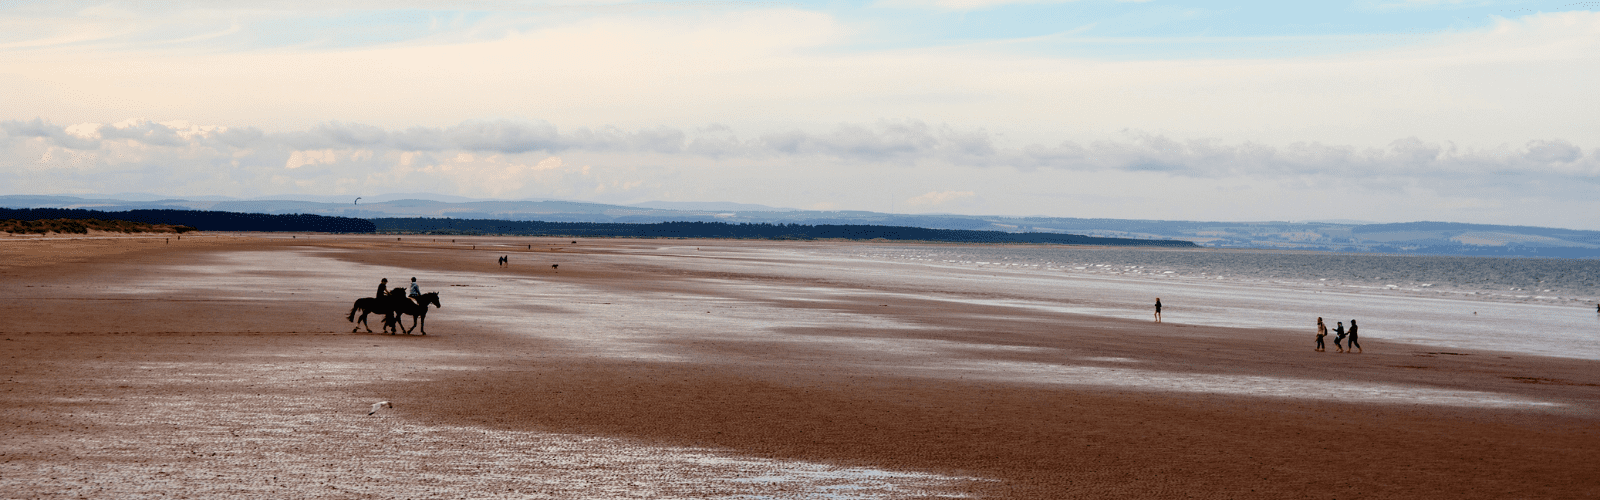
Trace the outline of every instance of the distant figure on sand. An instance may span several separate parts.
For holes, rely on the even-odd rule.
[[[1336,346],[1337,352],[1344,352],[1344,349],[1341,343],[1346,335],[1342,322],[1338,322],[1334,330],[1335,336],[1334,343]]]
[[[1358,328],[1355,320],[1352,318],[1350,328],[1348,332],[1348,347],[1346,350],[1347,354],[1352,349],[1362,349],[1358,342],[1358,336],[1357,332]]]
[[[380,284],[377,290],[376,298],[382,298],[388,293],[387,286],[387,278],[381,279]]]
[[[1154,318],[1156,323],[1161,323],[1161,313],[1162,305],[1160,299],[1156,297]]]
[[[508,265],[508,256],[502,256],[498,258],[498,263],[500,266],[504,266]]]
[[[1316,325],[1317,327],[1317,331],[1315,341],[1315,351],[1320,352],[1325,351],[1325,346],[1324,337],[1327,335],[1328,331],[1321,317],[1318,317]]]

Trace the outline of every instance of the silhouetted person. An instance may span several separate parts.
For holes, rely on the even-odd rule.
[[[1334,330],[1335,336],[1333,343],[1336,345],[1337,352],[1344,352],[1344,349],[1341,343],[1346,335],[1342,322],[1338,322]]]
[[[382,299],[388,292],[387,283],[387,279],[383,278],[380,282],[380,284],[377,289],[376,297]]]
[[[1325,351],[1325,345],[1324,338],[1327,334],[1328,331],[1321,317],[1317,317],[1317,331],[1315,341],[1315,351],[1321,352]]]
[[[1348,353],[1350,349],[1362,349],[1358,342],[1358,334],[1357,332],[1358,328],[1355,320],[1351,319],[1351,326],[1348,332],[1348,339],[1349,339],[1347,351]]]
[[[1161,302],[1159,298],[1157,298],[1154,306],[1155,308],[1154,318],[1156,323],[1161,323],[1161,312],[1162,306]]]

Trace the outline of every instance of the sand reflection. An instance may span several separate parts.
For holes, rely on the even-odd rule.
[[[1497,393],[1361,382],[1161,371],[1135,368],[1136,359],[1108,357],[1090,358],[1053,363],[972,359],[986,352],[1047,352],[1051,349],[928,339],[803,335],[784,332],[822,327],[838,330],[924,330],[928,327],[896,316],[855,313],[832,309],[783,307],[789,301],[847,300],[861,292],[811,284],[789,287],[729,280],[694,280],[704,285],[701,292],[636,292],[625,297],[587,286],[526,277],[459,272],[431,274],[428,281],[450,289],[450,310],[439,314],[493,324],[509,332],[563,342],[586,356],[644,361],[718,363],[737,361],[691,352],[672,342],[688,338],[802,344],[813,348],[865,354],[858,368],[908,376],[986,380],[1011,383],[1087,386],[1132,390],[1385,404],[1430,405],[1514,409],[1557,408],[1561,404]],[[341,262],[304,252],[241,252],[223,257],[227,262],[181,266],[194,273],[159,284],[176,288],[227,288],[236,283],[215,270],[248,271],[274,269],[336,269],[345,278],[407,275],[409,270]],[[960,302],[1074,312],[1083,310],[1031,301],[967,299]],[[251,281],[279,288],[304,284],[299,277],[264,275],[251,275]],[[544,313],[529,312],[528,307],[546,308]],[[466,288],[448,288],[449,284],[472,284]]]
[[[942,378],[955,377],[1016,383],[1106,387],[1133,390],[1275,398],[1306,399],[1356,403],[1431,405],[1510,409],[1555,408],[1562,404],[1496,393],[1343,381],[1283,378],[1243,375],[1200,374],[1117,367],[1083,366],[1007,361],[949,361],[938,367],[906,366],[907,372]]]

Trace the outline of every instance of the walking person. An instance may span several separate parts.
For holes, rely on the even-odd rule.
[[[1156,323],[1161,323],[1161,312],[1162,306],[1160,298],[1156,298],[1154,318]]]
[[[1336,346],[1337,352],[1344,352],[1344,349],[1341,343],[1346,335],[1342,322],[1338,322],[1334,330],[1335,336],[1333,341]]]
[[[1356,321],[1352,318],[1350,328],[1348,332],[1348,336],[1349,340],[1346,352],[1348,352],[1352,349],[1362,349],[1358,342],[1357,326]]]
[[[1321,317],[1317,317],[1317,331],[1315,341],[1315,351],[1320,352],[1325,352],[1325,346],[1324,337],[1327,335],[1328,331]]]

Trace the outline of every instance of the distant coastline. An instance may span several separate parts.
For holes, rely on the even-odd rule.
[[[0,207],[18,209],[32,208],[81,209],[115,212],[150,210],[182,210],[261,215],[322,216],[331,218],[300,221],[314,225],[331,220],[434,219],[501,221],[502,227],[528,222],[546,223],[625,224],[635,234],[640,225],[693,222],[739,225],[868,226],[1017,234],[1037,233],[1114,239],[1188,241],[1205,248],[1296,250],[1356,254],[1439,255],[1600,259],[1600,231],[1590,230],[1448,222],[1373,223],[1360,221],[1205,221],[887,213],[863,211],[826,211],[783,209],[750,204],[653,202],[619,205],[557,200],[456,200],[420,199],[407,195],[376,195],[357,204],[265,198],[248,200],[217,199],[197,200],[146,198],[135,200],[48,195],[0,195]],[[293,229],[310,231],[349,232],[378,231],[374,229]],[[561,231],[591,231],[593,226],[570,226]],[[480,229],[458,228],[463,231],[493,232]]]
[[[1069,234],[930,229],[913,227],[866,225],[738,224],[714,222],[602,223],[525,221],[436,218],[392,218],[364,219],[303,214],[257,214],[211,211],[177,210],[132,210],[117,212],[62,208],[0,209],[0,221],[84,220],[117,221],[190,227],[205,231],[297,232],[469,235],[509,235],[578,237],[763,239],[774,240],[816,240],[820,239],[918,241],[969,243],[1008,243],[1198,248],[1194,243],[1186,241],[1095,237]]]
[[[382,218],[372,220],[380,233],[433,234],[463,234],[596,237],[756,239],[777,240],[822,240],[827,239],[952,242],[957,243],[1009,243],[1194,248],[1200,247],[1190,241],[1094,237],[1074,234],[935,229],[900,226],[860,225],[821,225],[705,222],[603,223],[487,220],[483,219]]]

